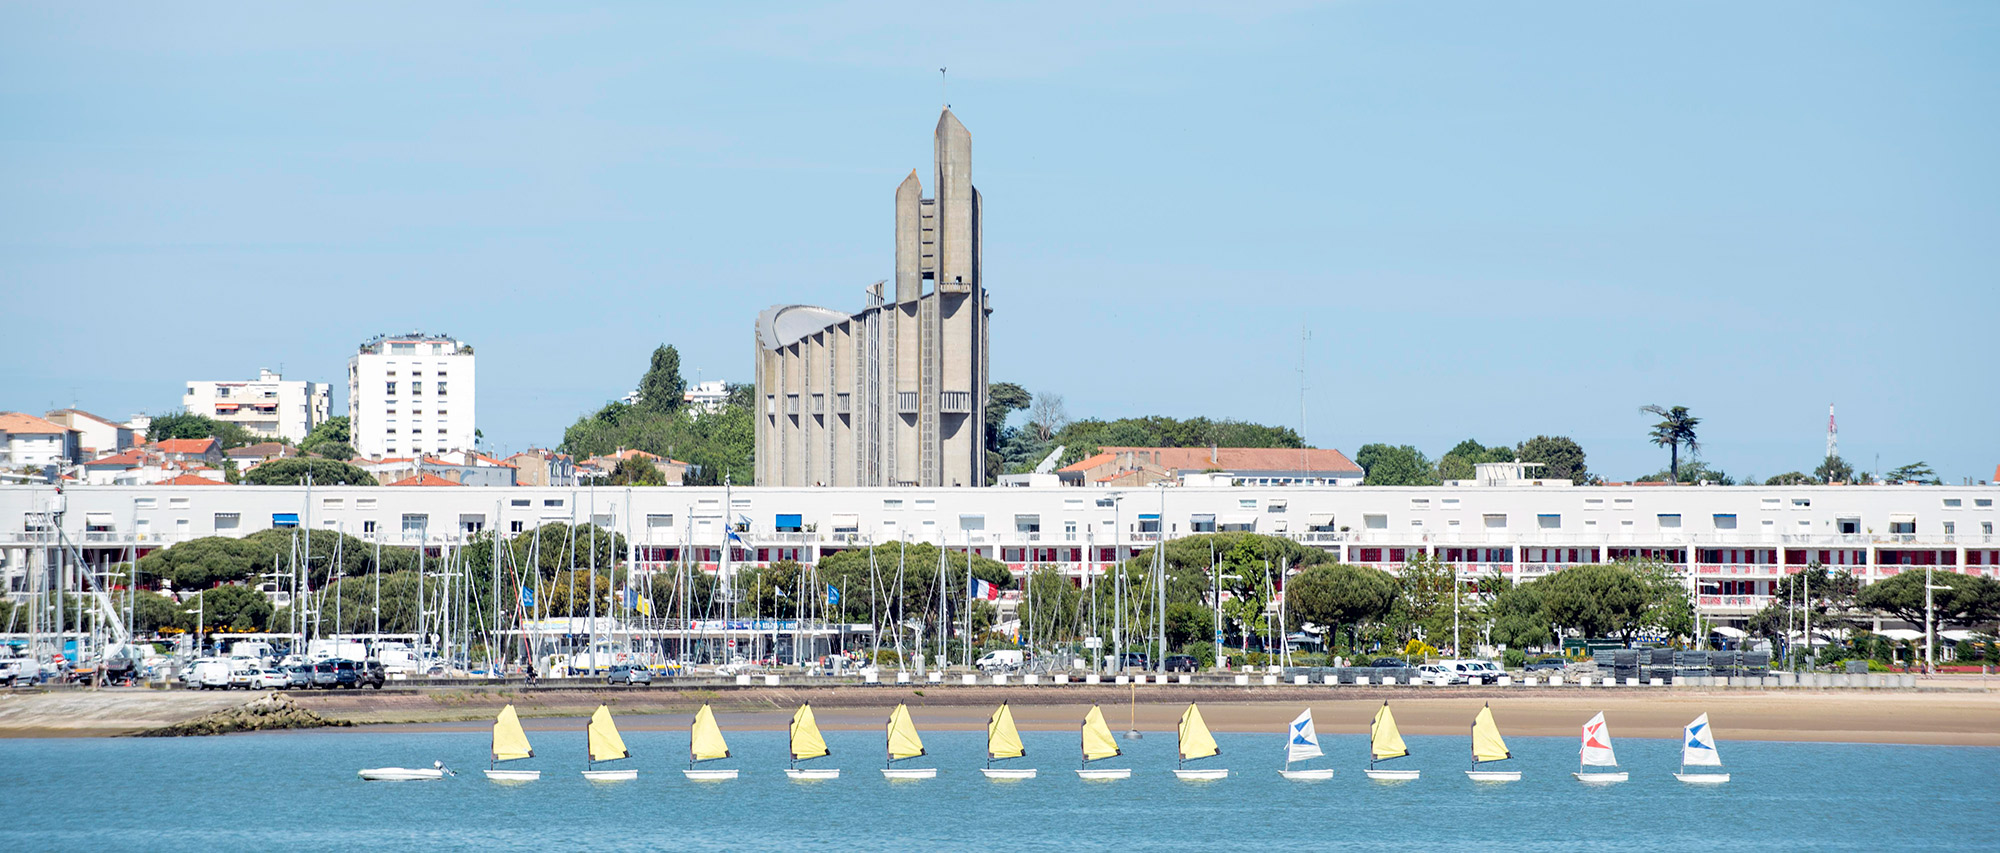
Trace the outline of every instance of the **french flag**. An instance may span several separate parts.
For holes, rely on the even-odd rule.
[[[971,582],[969,597],[973,599],[997,600],[999,596],[999,589],[994,584],[975,578]]]

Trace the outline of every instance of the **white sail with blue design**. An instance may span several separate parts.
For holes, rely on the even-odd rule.
[[[1722,765],[1707,715],[1704,713],[1684,728],[1681,771],[1675,774],[1677,778],[1685,782],[1700,784],[1719,784],[1729,781],[1729,773],[1687,773],[1687,767],[1718,767]]]

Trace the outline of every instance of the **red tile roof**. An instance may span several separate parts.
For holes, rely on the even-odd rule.
[[[200,454],[207,453],[216,443],[215,438],[200,438],[198,439],[165,439],[156,443],[154,448],[165,453]]]
[[[155,485],[187,486],[192,485],[226,485],[226,483],[194,474],[183,474],[160,482]]]
[[[415,476],[387,484],[389,486],[461,486],[461,484],[427,473],[422,473]]]
[[[1080,471],[1103,464],[1127,453],[1134,454],[1136,462],[1145,462],[1176,471],[1299,471],[1303,460],[1306,471],[1315,472],[1360,474],[1363,470],[1337,449],[1239,448],[1182,447],[1178,448],[1102,447],[1097,455],[1061,470]]]
[[[73,431],[72,429],[35,416],[14,412],[0,412],[0,432],[20,434],[61,434]]]
[[[84,463],[84,467],[95,468],[129,468],[141,466],[147,461],[144,454],[137,450],[129,450],[124,452],[100,458]]]

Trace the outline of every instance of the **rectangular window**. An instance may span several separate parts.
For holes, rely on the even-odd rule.
[[[1386,529],[1388,525],[1386,514],[1364,514],[1364,528],[1374,530]]]
[[[1737,516],[1733,513],[1717,513],[1712,516],[1713,527],[1718,530],[1728,530],[1737,529]]]
[[[1604,500],[1601,498],[1587,498],[1585,501],[1585,508],[1587,511],[1594,510],[1600,511],[1604,509]]]
[[[1283,513],[1287,511],[1289,502],[1285,499],[1274,499],[1265,501],[1265,510],[1269,513]]]
[[[520,520],[514,520],[509,522],[510,533],[520,533],[524,531],[524,522]]]
[[[438,381],[436,384],[436,394],[439,396],[443,396],[447,395],[447,383],[444,381]]]
[[[1421,511],[1430,509],[1430,498],[1410,498],[1410,508],[1414,511]]]
[[[325,510],[337,510],[344,508],[344,499],[337,497],[327,497],[322,499],[322,508]]]
[[[386,382],[386,396],[394,396],[397,392],[397,383],[393,381]]]
[[[1483,517],[1483,524],[1485,529],[1500,530],[1504,530],[1507,526],[1507,516],[1504,514],[1485,514]]]
[[[422,383],[414,381],[410,383],[410,393],[413,395],[422,395]]]
[[[405,539],[414,538],[419,539],[423,537],[427,528],[428,519],[427,514],[404,514],[401,519],[402,531]]]
[[[1916,520],[1914,516],[1892,516],[1889,533],[1894,534],[1909,535],[1916,533]]]
[[[1947,521],[1943,522],[1944,532],[1947,536],[1955,534],[1955,522]]]
[[[1989,508],[1993,506],[1993,500],[1990,498],[1974,498],[1974,506],[1978,508]]]
[[[233,512],[219,512],[214,514],[214,526],[217,531],[237,529],[240,525],[240,514]]]
[[[883,499],[883,511],[900,511],[903,507],[903,499]]]
[[[510,499],[510,507],[523,508],[530,507],[532,502],[531,499],[519,498],[514,499]]]
[[[608,529],[614,528],[616,524],[615,516],[611,514],[600,514],[591,515],[591,523],[598,527]]]
[[[362,522],[363,529],[363,533],[371,535],[376,532],[377,526],[377,522],[373,520],[366,520]]]
[[[1239,499],[1239,509],[1251,511],[1255,511],[1258,507],[1258,501],[1253,498],[1251,499]]]
[[[1811,498],[1796,497],[1791,499],[1791,507],[1796,510],[1803,509],[1809,509],[1811,505]]]
[[[1775,510],[1779,508],[1782,502],[1780,498],[1774,497],[1765,497],[1761,499],[1760,508],[1764,510]]]
[[[1856,534],[1860,533],[1860,518],[1839,518],[1836,525],[1840,534]]]
[[[169,497],[169,508],[187,508],[190,504],[190,498],[186,497]]]
[[[157,498],[151,497],[141,497],[135,499],[135,508],[142,509],[151,509],[156,507],[157,503]]]
[[[1558,514],[1538,514],[1537,519],[1539,529],[1561,529],[1561,516]]]
[[[543,499],[543,507],[552,507],[559,508],[564,505],[563,499],[557,498],[553,499]]]
[[[1659,527],[1663,529],[1677,529],[1681,527],[1681,516],[1677,513],[1671,514],[1659,514],[1657,517]]]

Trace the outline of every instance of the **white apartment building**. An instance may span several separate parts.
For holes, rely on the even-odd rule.
[[[1433,554],[1469,578],[1484,575],[1529,581],[1578,564],[1648,556],[1684,567],[1705,620],[1739,625],[1769,602],[1774,582],[1813,563],[1852,571],[1867,583],[1920,567],[2000,578],[2000,486],[1643,487],[1208,487],[1075,489],[1059,487],[995,489],[786,488],[318,487],[290,487],[70,486],[62,527],[92,564],[121,562],[128,546],[144,551],[194,536],[241,536],[266,528],[304,525],[338,530],[391,545],[443,544],[489,528],[510,535],[553,521],[591,521],[627,536],[638,571],[672,571],[683,558],[713,573],[722,561],[727,524],[748,522],[729,558],[736,566],[791,559],[809,563],[843,550],[902,540],[931,542],[997,559],[1019,573],[1052,565],[1079,583],[1160,540],[1210,531],[1242,530],[1289,538],[1353,564],[1397,571],[1415,554]],[[0,553],[15,567],[47,539],[38,522],[53,492],[46,486],[0,486]]]
[[[24,413],[0,412],[0,467],[13,469],[82,462],[79,433],[72,428]]]
[[[135,446],[135,432],[129,425],[117,423],[92,413],[73,408],[50,411],[45,417],[48,421],[77,431],[81,454],[87,458],[123,451]]]
[[[727,402],[729,394],[727,383],[721,380],[708,380],[688,386],[683,395],[685,405],[698,414],[719,412]]]
[[[305,381],[284,381],[281,374],[261,368],[256,381],[189,381],[183,397],[183,408],[189,413],[239,425],[257,435],[268,438],[282,438],[296,443],[304,440],[311,430],[330,417],[330,384]]]
[[[354,447],[362,457],[380,459],[473,450],[475,442],[475,364],[473,347],[448,336],[414,333],[406,335],[379,336],[362,344],[348,362],[348,410]]]

